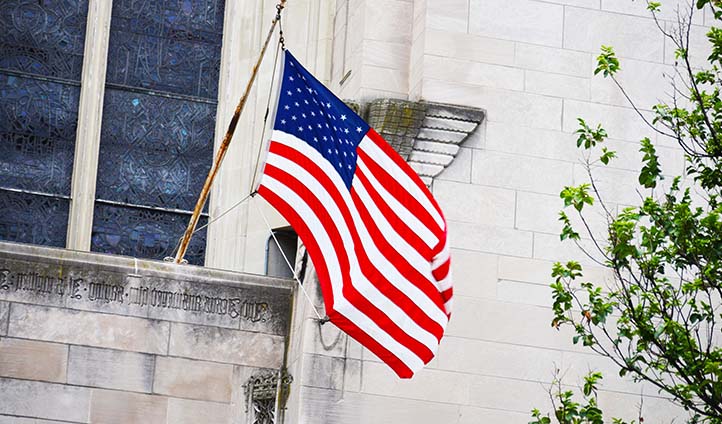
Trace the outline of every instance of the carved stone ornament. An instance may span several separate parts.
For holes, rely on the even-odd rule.
[[[420,102],[386,98],[372,101],[364,105],[347,101],[354,110],[359,110],[361,114],[368,122],[409,164],[419,175],[427,186],[432,184],[433,178],[450,165],[458,153],[461,143],[478,128],[485,116],[483,110],[477,108],[420,101]]]
[[[280,370],[268,370],[252,375],[243,386],[246,402],[247,424],[279,424],[283,422],[283,412],[293,378],[285,369]]]

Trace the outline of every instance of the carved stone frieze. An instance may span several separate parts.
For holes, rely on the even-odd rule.
[[[17,302],[83,311],[97,312],[191,324],[208,325],[240,330],[260,332],[282,336],[287,333],[289,309],[290,282],[197,267],[182,267],[171,264],[34,246],[0,242],[0,301]]]

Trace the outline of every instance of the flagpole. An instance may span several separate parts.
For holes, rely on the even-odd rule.
[[[202,209],[206,202],[213,182],[226,153],[247,100],[261,63],[276,26],[280,22],[281,14],[287,0],[281,0],[277,7],[277,13],[273,20],[256,63],[253,68],[252,72],[244,93],[239,102],[230,121],[229,125],[204,184],[187,227],[180,243],[174,262],[180,264],[184,257],[194,231],[197,225]]]

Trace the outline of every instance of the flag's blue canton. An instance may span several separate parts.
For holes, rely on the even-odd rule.
[[[356,168],[357,155],[356,148],[370,128],[362,119],[310,74],[287,50],[284,56],[284,69],[274,128],[293,135],[304,141],[323,155],[335,168],[349,189],[351,185]]]

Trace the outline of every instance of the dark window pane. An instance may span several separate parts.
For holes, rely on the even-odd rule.
[[[65,245],[78,110],[88,4],[88,0],[5,0],[0,3],[0,207],[3,212],[0,218],[0,239],[61,247]]]
[[[173,256],[178,240],[182,235],[188,222],[189,215],[148,209],[104,204],[96,201],[93,225],[92,242],[91,250],[109,253],[160,260],[168,256]],[[203,265],[206,236],[206,231],[204,228],[193,236],[185,258],[192,264]],[[207,218],[202,217],[199,223],[199,227],[205,224]]]
[[[212,161],[224,10],[224,0],[160,0],[156,1],[114,0],[113,4],[96,196],[96,206],[92,250],[157,259],[170,256],[187,223]],[[203,264],[205,235],[194,235],[187,259],[192,263]]]
[[[79,81],[81,75],[88,4],[88,0],[3,0],[0,4],[0,68],[9,70]]]
[[[223,0],[165,0],[141,2],[130,0],[116,0],[113,4],[109,59],[107,75],[107,83],[131,86],[216,100],[220,63],[220,48],[222,36],[224,5]]]
[[[66,228],[68,219],[69,201],[65,199],[10,191],[0,189],[0,208],[3,212],[0,216],[0,240],[28,243],[59,247],[64,247],[66,240]]]
[[[70,189],[76,131],[79,94],[79,87],[27,78],[0,74],[0,187],[5,187],[42,192],[59,195],[70,195]]]
[[[106,89],[99,163],[99,170],[96,197],[100,199],[150,206],[189,210],[193,209],[212,161],[216,105],[111,89]]]
[[[279,230],[274,230],[275,240],[272,234],[267,241],[266,275],[270,276],[284,278],[293,278],[293,272],[288,265],[295,266],[298,238],[296,233],[291,229],[281,229]],[[290,262],[286,263],[286,258]]]

